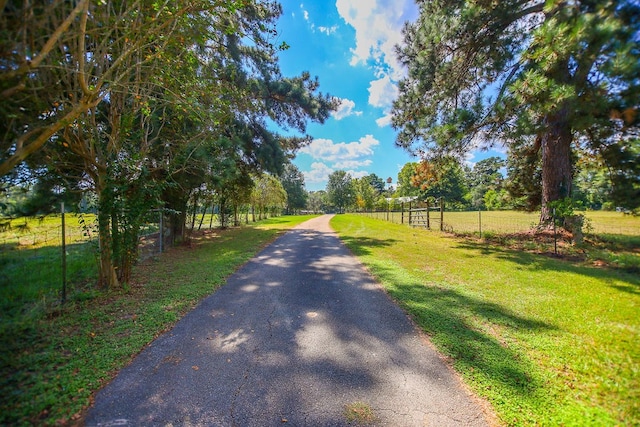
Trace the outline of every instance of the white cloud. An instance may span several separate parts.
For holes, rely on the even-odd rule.
[[[336,32],[339,26],[335,25],[331,27],[319,26],[318,29],[321,33],[325,33],[326,35],[330,35]]]
[[[334,166],[337,169],[350,169],[364,167],[369,166],[373,163],[372,160],[363,160],[362,161],[356,160],[349,160],[335,163]]]
[[[376,120],[376,123],[380,128],[390,125],[392,120],[392,116],[391,113],[387,113],[382,117]]]
[[[370,174],[366,171],[361,171],[347,170],[349,171],[345,171],[353,178],[361,178]]]
[[[336,6],[339,13],[346,23],[352,26],[356,32],[356,45],[352,50],[351,66],[372,61],[379,73],[389,74],[396,82],[404,75],[404,71],[395,54],[395,46],[402,43],[402,30],[404,22],[414,20],[417,16],[417,8],[413,0],[336,0]]]
[[[315,183],[323,183],[327,181],[329,176],[334,170],[323,163],[319,162],[314,162],[311,166],[311,171],[303,171],[304,178],[306,183],[314,184]]]
[[[398,89],[389,76],[385,76],[381,78],[370,82],[369,91],[369,104],[375,107],[383,108],[387,109],[391,107],[393,102],[398,94]]]
[[[310,15],[308,11],[304,8],[304,4],[300,4],[300,8],[303,14],[304,20],[308,22],[312,31],[312,32],[316,33],[316,29],[322,33],[328,36],[334,33],[339,29],[338,24],[330,27],[324,26],[318,26],[317,28],[315,23],[311,21]]]
[[[331,140],[325,139],[316,139],[310,144],[300,149],[299,152],[307,154],[316,159],[333,162],[351,160],[356,160],[363,157],[373,155],[373,147],[379,145],[379,141],[371,135],[367,135],[354,142],[344,143],[346,142],[335,143]]]
[[[353,115],[359,116],[362,115],[362,111],[354,111],[355,106],[355,102],[351,100],[347,99],[341,99],[340,104],[338,108],[335,112],[332,112],[332,116],[337,120],[340,120],[346,117]]]
[[[392,117],[390,112],[392,105],[398,94],[398,89],[389,76],[385,76],[377,80],[370,82],[369,91],[369,104],[375,107],[382,108],[384,111],[384,116],[376,120],[376,124],[380,127],[388,126],[391,122]]]

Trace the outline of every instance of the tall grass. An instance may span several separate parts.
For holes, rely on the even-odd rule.
[[[508,425],[640,425],[640,276],[615,269],[598,268],[588,264],[567,262],[551,257],[493,246],[474,240],[464,240],[355,215],[339,215],[332,220],[332,225],[343,240],[381,282],[390,294],[415,320],[475,392],[489,401],[502,421]]]

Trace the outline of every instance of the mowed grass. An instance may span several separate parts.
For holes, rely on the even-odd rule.
[[[502,234],[523,232],[533,228],[539,223],[540,212],[504,211],[464,211],[460,212],[446,211],[444,215],[445,229],[458,233],[497,233]],[[587,234],[606,235],[620,235],[640,237],[640,217],[611,211],[587,211],[575,213],[584,215],[587,219],[585,230]],[[404,218],[402,212],[398,211],[388,213],[383,211],[362,214],[369,217],[388,221],[396,223],[409,222],[409,216],[408,207],[405,207]],[[432,229],[440,229],[440,211],[431,211],[430,216]]]
[[[490,402],[500,420],[507,425],[588,425],[593,426],[640,425],[640,276],[618,269],[599,268],[587,263],[574,263],[547,256],[495,247],[473,238],[466,240],[356,215],[338,215],[330,222],[341,238],[380,281],[392,297],[407,311],[475,392]]]
[[[157,336],[170,328],[187,312],[223,284],[229,275],[285,230],[314,216],[290,216],[270,219],[252,225],[205,233],[193,241],[191,246],[174,248],[136,267],[133,280],[126,288],[103,293],[87,293],[84,298],[76,298],[63,307],[51,305],[8,316],[3,313],[0,323],[0,425],[65,425],[80,422],[82,412],[90,403],[92,394],[107,382],[145,346]]]

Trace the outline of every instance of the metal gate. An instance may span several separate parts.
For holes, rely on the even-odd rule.
[[[411,207],[409,210],[409,225],[417,227],[423,227],[429,229],[436,227],[443,231],[444,231],[444,201],[442,197],[433,201],[428,200],[416,203],[416,207]]]

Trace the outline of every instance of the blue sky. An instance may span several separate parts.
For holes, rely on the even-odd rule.
[[[284,10],[278,24],[279,38],[291,47],[279,55],[283,75],[292,76],[306,71],[319,78],[321,91],[341,99],[341,107],[322,125],[311,123],[306,131],[315,138],[313,143],[299,151],[294,163],[304,173],[306,188],[310,191],[324,189],[329,174],[336,170],[347,170],[354,178],[374,173],[385,180],[390,176],[396,182],[398,172],[405,163],[418,160],[394,145],[396,133],[390,125],[390,107],[397,94],[397,81],[403,77],[405,71],[396,58],[394,46],[402,42],[401,31],[405,22],[415,20],[419,14],[413,0],[312,0],[302,1],[280,0]],[[467,160],[473,162],[488,156],[483,152],[480,157],[469,156]]]

